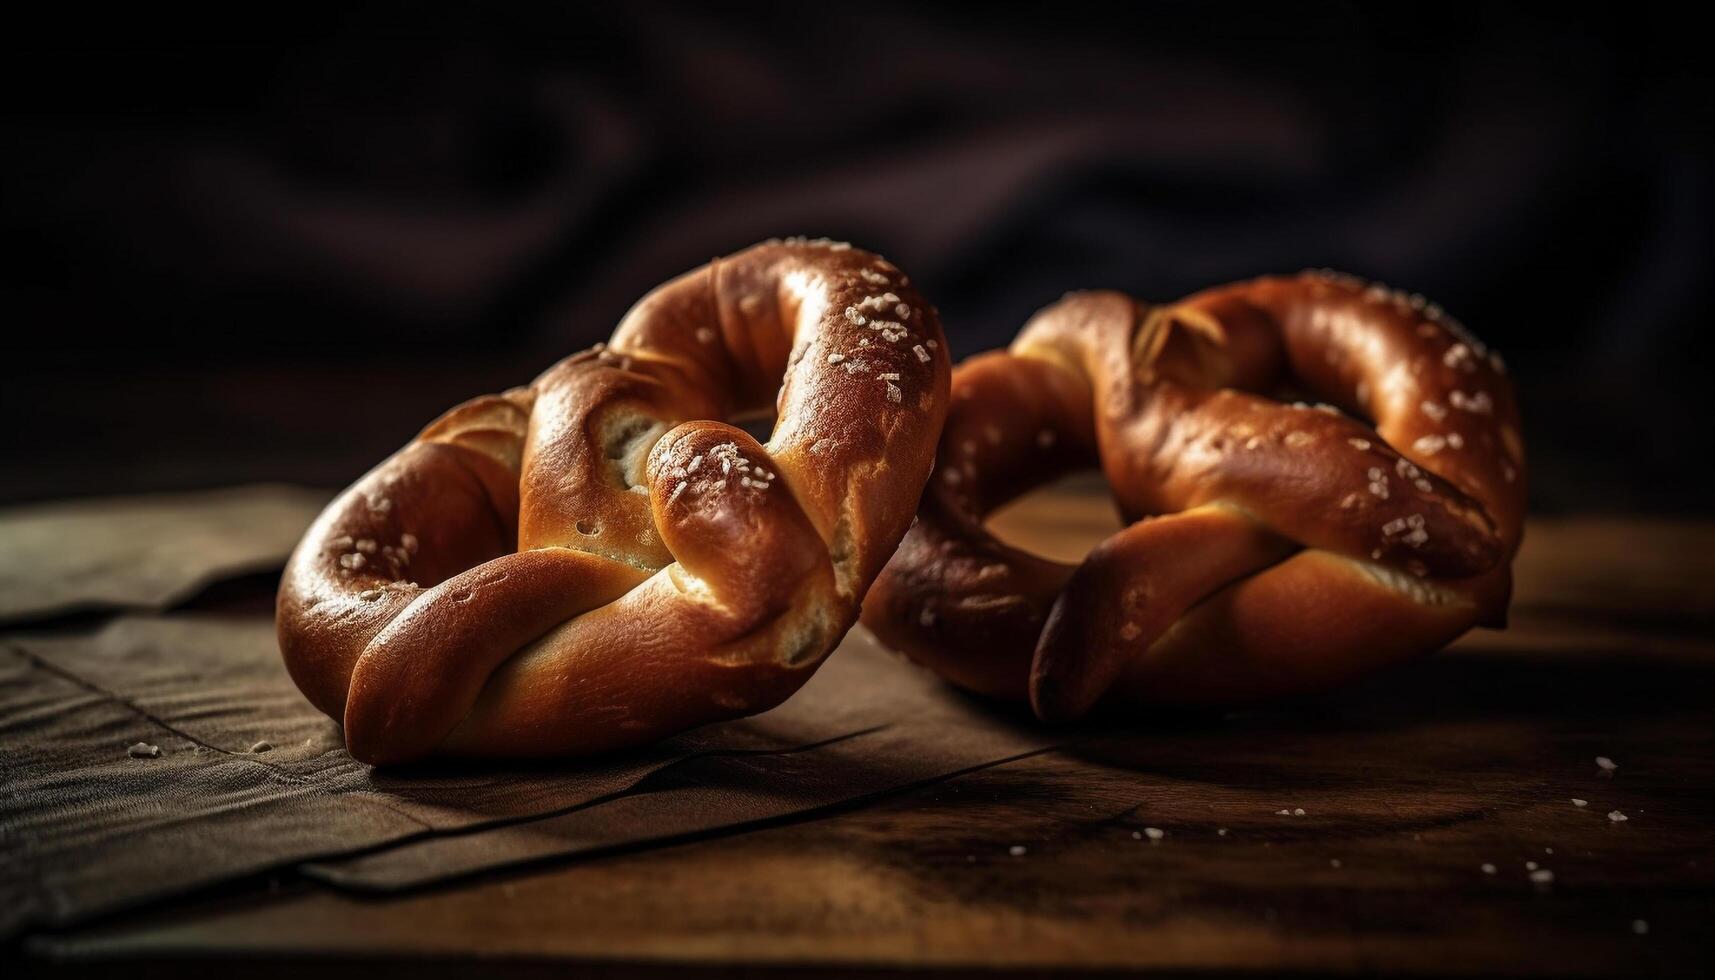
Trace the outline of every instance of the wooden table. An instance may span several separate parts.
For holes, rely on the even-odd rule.
[[[1512,629],[1470,635],[1450,650],[1321,699],[1218,717],[1145,719],[1151,737],[1092,743],[967,775],[848,812],[697,843],[501,876],[390,900],[358,899],[295,881],[228,894],[25,942],[19,964],[169,974],[241,965],[245,972],[430,973],[472,966],[565,976],[568,965],[601,975],[881,975],[910,965],[954,975],[1132,970],[1158,974],[1353,973],[1641,976],[1710,974],[1715,891],[1710,783],[1715,782],[1715,594],[1715,525],[1580,517],[1535,521],[1522,556]],[[1005,537],[1070,556],[1115,526],[1103,499],[1076,486],[1034,496],[996,519]]]

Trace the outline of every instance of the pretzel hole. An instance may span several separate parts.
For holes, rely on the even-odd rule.
[[[743,430],[760,444],[767,445],[776,426],[777,416],[770,411],[756,414],[735,416],[728,422]]]
[[[1217,320],[1198,311],[1187,309],[1166,309],[1150,312],[1141,325],[1133,342],[1133,359],[1141,368],[1140,374],[1145,381],[1167,379],[1196,388],[1217,388],[1227,385],[1232,372],[1230,359],[1225,349],[1225,334]]]
[[[1101,474],[1091,471],[1082,471],[1068,475],[1029,492],[997,508],[985,521],[986,529],[1004,544],[1057,562],[1079,563],[1094,547],[1124,528]]]

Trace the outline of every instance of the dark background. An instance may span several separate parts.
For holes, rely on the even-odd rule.
[[[941,309],[956,353],[1002,345],[1033,310],[1075,287],[1112,286],[1161,301],[1232,278],[1327,264],[1431,296],[1505,353],[1523,393],[1537,510],[1705,512],[1712,202],[1708,59],[1689,21],[1634,4],[1591,15],[1547,9],[1359,4],[1299,10],[1217,4],[1105,6],[1063,2],[961,10],[905,4],[750,6],[644,3],[481,18],[386,6],[242,25],[85,11],[7,28],[0,208],[10,254],[0,269],[4,345],[0,502],[278,479],[334,487],[352,479],[444,408],[471,395],[525,381],[556,358],[604,337],[631,302],[664,278],[765,237],[796,234],[846,238],[894,258]]]

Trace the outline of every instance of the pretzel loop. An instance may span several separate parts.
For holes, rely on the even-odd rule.
[[[937,314],[887,261],[840,243],[799,240],[767,243],[700,268],[654,290],[627,314],[608,344],[565,359],[525,387],[455,407],[335,500],[314,524],[288,564],[278,600],[278,636],[290,674],[315,705],[344,722],[350,751],[365,762],[400,762],[432,754],[537,756],[600,751],[651,741],[696,725],[766,709],[796,690],[855,620],[858,602],[912,519],[946,412],[950,371]],[[778,419],[766,445],[722,420],[770,413]]]
[[[1337,274],[1323,272],[1234,283],[1158,308],[1117,293],[1076,293],[1036,315],[1008,350],[971,357],[954,372],[953,405],[920,519],[872,590],[864,620],[887,641],[961,685],[990,696],[1025,699],[1046,719],[1074,719],[1102,700],[1150,704],[1227,704],[1322,688],[1383,663],[1442,645],[1476,624],[1501,622],[1510,592],[1510,563],[1523,533],[1524,461],[1516,405],[1500,360],[1431,303]],[[995,540],[982,523],[996,507],[1067,472],[1100,465],[1127,526],[1074,567],[1046,561]]]

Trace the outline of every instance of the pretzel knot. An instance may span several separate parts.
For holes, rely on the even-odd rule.
[[[628,313],[607,345],[569,357],[526,386],[456,406],[337,498],[311,527],[289,563],[278,598],[278,638],[292,679],[317,707],[343,723],[352,755],[371,763],[399,762],[434,754],[531,756],[592,752],[648,742],[696,725],[764,710],[796,691],[856,619],[857,604],[913,518],[948,406],[949,367],[938,317],[890,262],[840,242],[772,241],[695,270],[652,291]],[[766,446],[723,420],[773,412],[778,420]]]
[[[1515,401],[1501,361],[1432,303],[1322,271],[1227,285],[1160,308],[1111,292],[1072,294],[1038,314],[1008,350],[971,357],[954,371],[953,404],[919,520],[870,593],[864,620],[881,638],[960,685],[985,695],[1029,700],[1044,720],[1074,719],[1098,703],[1221,705],[1323,688],[1383,663],[1442,646],[1474,625],[1502,623],[1510,593],[1510,562],[1520,543],[1525,494],[1523,450]],[[1074,568],[1003,545],[982,524],[994,508],[1066,472],[1100,465],[1127,526]],[[1324,404],[1285,403],[1276,396],[1321,398]]]

